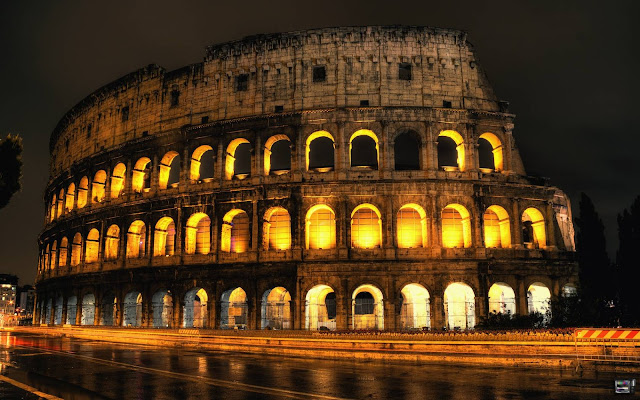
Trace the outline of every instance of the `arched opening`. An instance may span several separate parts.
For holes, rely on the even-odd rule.
[[[88,191],[88,177],[84,176],[85,177],[81,178],[80,183],[78,189],[78,193],[77,206],[79,209],[85,207],[87,203]]]
[[[471,246],[471,235],[470,214],[464,206],[457,204],[450,204],[445,207],[442,212],[442,245],[446,248],[467,248]]]
[[[186,233],[185,250],[186,254],[208,254],[210,251],[211,229],[210,231],[211,221],[207,214],[203,213],[196,213],[191,215],[187,222],[186,229]]]
[[[241,138],[236,138],[230,142],[227,148],[225,164],[225,178],[230,181],[232,178],[243,179],[251,174],[251,144],[247,139]]]
[[[58,266],[61,267],[66,267],[67,265],[68,251],[68,241],[67,237],[63,237],[60,243],[59,249],[58,252]]]
[[[289,172],[291,169],[291,145],[290,140],[286,135],[280,134],[270,137],[266,142],[264,152],[264,174],[267,175],[271,174],[276,175],[280,175]]]
[[[381,217],[380,213],[376,207],[370,204],[361,204],[354,209],[351,215],[351,247],[365,249],[379,248],[381,245],[382,230]]]
[[[305,300],[305,329],[310,330],[336,330],[336,316],[337,312],[336,305],[336,296],[334,290],[330,287],[326,285],[316,285],[308,291]]]
[[[175,249],[175,239],[176,233],[175,224],[172,218],[168,217],[162,217],[156,224],[154,238],[154,256],[173,256]]]
[[[134,166],[134,169],[132,175],[132,189],[134,193],[139,193],[150,190],[151,184],[151,161],[148,157],[143,157],[138,159]]]
[[[291,309],[290,305],[291,299],[290,293],[283,287],[277,287],[268,290],[262,295],[261,312],[261,329],[274,329],[278,330],[287,329],[291,329]]]
[[[542,314],[545,322],[550,322],[551,304],[551,293],[547,286],[539,282],[537,282],[530,285],[527,292],[527,301],[529,314],[538,313]]]
[[[564,285],[561,290],[562,296],[566,298],[577,297],[578,293],[577,287],[573,284],[569,283],[569,284]]]
[[[513,290],[507,283],[498,282],[491,286],[488,293],[489,299],[489,312],[492,313],[514,315],[516,312],[516,304],[515,295]]]
[[[43,323],[46,324],[51,324],[51,320],[53,313],[53,300],[54,299],[50,298],[46,301],[44,309],[45,310],[44,315],[44,319]]]
[[[193,181],[200,181],[213,179],[214,173],[214,161],[215,153],[210,145],[202,145],[195,149],[192,155],[190,167],[190,179]]]
[[[68,186],[65,203],[65,208],[66,212],[72,211],[74,207],[75,193],[75,185],[76,184],[72,183]]]
[[[63,213],[64,209],[65,197],[64,189],[61,189],[58,196],[57,207],[57,217],[60,217]]]
[[[335,141],[332,135],[326,131],[316,131],[309,136],[306,141],[306,167],[308,171],[311,170],[318,172],[327,172],[334,169],[335,147]]]
[[[413,248],[426,247],[427,231],[426,218],[426,214],[423,208],[416,204],[406,204],[401,207],[397,215],[397,243],[399,248]]]
[[[445,130],[440,133],[437,140],[438,167],[447,170],[456,170],[465,171],[465,150],[462,136],[458,132],[451,130]]]
[[[379,156],[378,138],[372,131],[363,129],[356,132],[350,137],[350,159],[352,168],[364,168],[378,170]]]
[[[49,212],[49,222],[51,222],[55,220],[57,212],[57,196],[58,195],[54,194],[51,201]]]
[[[430,329],[431,318],[430,311],[430,298],[429,293],[423,285],[412,283],[404,286],[401,291],[400,324],[400,328],[409,330],[422,329]]]
[[[141,292],[133,291],[126,294],[124,298],[123,309],[123,326],[128,327],[138,327],[142,326],[142,297]]]
[[[50,269],[50,246],[51,245],[47,244],[45,249],[44,258],[44,267],[45,271],[49,271]]]
[[[158,185],[159,189],[166,189],[169,187],[177,187],[180,176],[180,157],[178,153],[174,151],[169,151],[162,158],[160,163],[159,170]]]
[[[111,293],[108,293],[103,296],[100,309],[100,325],[105,326],[112,326],[115,324],[117,308],[117,302],[115,294]]]
[[[114,260],[118,258],[119,243],[120,235],[120,228],[116,225],[112,225],[108,228],[105,240],[105,248],[104,250],[105,260]]]
[[[153,295],[152,300],[152,304],[153,328],[166,328],[170,327],[173,315],[173,300],[171,292],[167,290],[160,290]]]
[[[479,168],[494,170],[497,172],[502,171],[504,167],[503,162],[503,147],[499,138],[494,133],[487,132],[479,136],[478,146]]]
[[[357,330],[384,330],[384,315],[383,296],[381,291],[373,285],[366,284],[360,286],[353,292],[352,299],[352,329]]]
[[[143,221],[137,220],[132,222],[128,230],[127,235],[127,241],[126,258],[130,259],[135,258],[140,258],[146,255],[145,249],[146,239],[146,227]]]
[[[465,329],[473,329],[475,325],[475,296],[473,290],[467,284],[457,282],[449,285],[445,291],[444,295],[445,315],[448,329],[452,330]]]
[[[545,223],[543,215],[538,209],[531,207],[525,210],[522,215],[522,240],[526,248],[536,248],[544,249],[546,246],[546,234]]]
[[[118,163],[115,167],[112,174],[111,179],[111,192],[110,196],[114,199],[120,197],[124,190],[125,182],[126,167],[124,163]]]
[[[395,139],[394,146],[394,160],[395,170],[421,170],[420,153],[421,143],[420,138],[413,130],[399,134]]]
[[[81,320],[81,325],[85,326],[88,325],[95,325],[95,296],[90,293],[85,295],[84,296],[82,301]]]
[[[196,287],[187,292],[184,299],[183,318],[183,326],[186,328],[203,328],[207,326],[207,321],[208,311],[207,306],[208,300],[208,296],[205,290],[199,287]]]
[[[49,267],[52,271],[56,269],[57,255],[57,241],[54,241],[51,248],[50,259],[50,265]]]
[[[85,264],[99,261],[99,231],[95,228],[90,230],[87,236],[86,242],[85,259]]]
[[[104,201],[105,197],[106,183],[107,175],[104,170],[100,170],[96,172],[96,173],[93,179],[92,186],[92,195],[91,195],[93,203],[100,203]]]
[[[266,250],[288,250],[291,246],[291,228],[290,217],[288,211],[281,207],[272,207],[265,214],[263,226],[264,238],[264,246]]]
[[[72,244],[71,255],[71,261],[70,259],[71,266],[75,266],[79,265],[81,261],[82,247],[82,237],[79,232],[74,235]]]
[[[493,205],[488,207],[483,216],[484,234],[485,247],[490,248],[511,248],[511,236],[509,215],[505,209],[497,205]]]
[[[220,328],[223,329],[246,329],[247,323],[247,297],[245,292],[242,288],[238,287],[236,288],[225,291],[221,297],[221,305]]]
[[[62,316],[63,306],[64,300],[62,295],[58,296],[55,302],[54,311],[54,325],[62,325],[63,321],[62,320]]]
[[[319,204],[311,207],[307,213],[305,220],[305,240],[307,249],[333,249],[336,245],[336,230],[335,215],[333,211],[329,206],[323,204]]]
[[[77,309],[77,298],[76,296],[72,296],[67,299],[67,314],[65,323],[68,325],[76,325]]]
[[[245,211],[238,209],[233,209],[226,214],[223,219],[221,238],[221,250],[225,252],[238,253],[243,253],[248,251],[250,242],[250,230],[249,217]]]

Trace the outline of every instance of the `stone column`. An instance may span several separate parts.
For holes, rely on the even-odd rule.
[[[512,236],[512,247],[516,249],[520,249],[524,248],[522,240],[521,210],[520,209],[520,199],[516,198],[512,200],[512,230],[511,228]]]
[[[514,124],[508,124],[504,126],[505,140],[506,141],[503,145],[503,163],[504,171],[509,173],[513,173],[513,156],[512,152],[513,148],[513,143],[514,141],[512,131],[514,127]]]
[[[520,315],[528,315],[527,293],[527,289],[522,278],[518,278],[517,283],[516,293],[517,299],[517,308],[516,313]]]
[[[545,213],[547,236],[547,245],[546,249],[552,251],[557,249],[557,244],[555,230],[555,218],[552,201],[551,200],[546,203]]]

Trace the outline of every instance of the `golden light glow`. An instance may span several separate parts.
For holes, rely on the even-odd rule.
[[[458,168],[461,172],[465,170],[465,148],[462,136],[458,132],[451,130],[445,130],[440,132],[439,136],[447,137],[453,140],[456,144],[457,160]]]
[[[329,206],[323,204],[319,204],[311,207],[307,213],[305,220],[305,239],[307,249],[333,249],[336,245],[336,232],[335,215],[333,211]]]
[[[522,215],[522,222],[525,230],[530,226],[530,231],[525,232],[529,237],[529,242],[526,241],[525,233],[523,230],[523,240],[525,244],[530,244],[535,248],[545,249],[546,245],[546,231],[544,217],[542,213],[537,208],[530,207],[525,210]]]
[[[352,248],[357,248],[368,249],[380,247],[382,234],[381,215],[377,208],[370,204],[361,204],[354,209],[351,215],[351,244]]]
[[[151,172],[149,167],[151,160],[146,157],[141,157],[136,163],[132,175],[132,190],[136,193],[141,193],[144,189],[149,188],[150,184],[150,174]]]
[[[173,219],[169,217],[163,217],[156,223],[154,237],[154,249],[153,256],[173,256],[175,249],[175,238],[176,234],[175,225]]]
[[[426,214],[423,208],[415,204],[406,204],[399,209],[397,219],[397,242],[399,248],[412,248],[425,247],[427,234],[426,223]]]
[[[379,165],[379,157],[380,153],[379,148],[379,141],[377,137],[373,131],[364,129],[361,129],[352,134],[349,141],[349,146],[350,166],[355,167],[352,160],[353,142],[354,139],[360,136],[366,136],[370,138],[375,142],[376,156],[376,169]]]
[[[490,248],[511,248],[511,242],[510,223],[509,216],[505,209],[497,205],[493,205],[488,207],[483,216],[484,226],[485,247]]]
[[[95,228],[90,230],[87,236],[85,254],[85,263],[91,263],[99,261],[99,231]]]
[[[104,254],[106,260],[112,260],[117,259],[118,255],[119,244],[120,230],[117,225],[111,225],[108,229],[106,234]]]
[[[224,292],[221,298],[222,305],[221,306],[220,327],[224,329],[247,324],[247,298],[246,293],[242,288],[238,287],[234,289]]]
[[[71,260],[70,262],[71,266],[75,266],[79,265],[81,261],[82,249],[82,237],[79,232],[74,235],[71,252]]]
[[[80,183],[78,189],[78,193],[77,206],[78,208],[82,208],[86,206],[88,198],[88,177],[84,176],[80,181]]]
[[[430,298],[429,293],[421,284],[412,283],[404,286],[401,292],[402,297],[401,318],[401,327],[405,329],[409,329],[430,328]]]
[[[332,288],[326,285],[316,285],[307,292],[305,306],[305,329],[310,330],[317,330],[323,327],[331,329],[335,329],[335,315],[329,317],[326,301],[327,295],[335,292]]]
[[[467,248],[471,246],[471,238],[470,215],[466,208],[464,206],[457,204],[450,204],[445,207],[442,212],[442,245],[446,248]]]
[[[72,183],[68,186],[65,203],[65,210],[68,212],[72,210],[74,206],[75,194],[75,185],[76,184]]]
[[[95,175],[92,184],[92,203],[98,203],[103,202],[105,198],[105,188],[107,176],[106,172],[103,170],[99,170]]]
[[[197,328],[201,328],[206,326],[208,312],[207,311],[208,295],[204,289],[196,287],[188,291],[185,298],[183,321],[183,327],[188,328],[194,327]]]
[[[445,314],[449,329],[472,329],[475,325],[475,296],[473,291],[467,284],[457,282],[449,285],[445,291],[444,296],[445,310]]]
[[[111,192],[110,196],[114,199],[120,197],[123,191],[125,183],[125,179],[126,167],[124,163],[118,163],[114,168],[113,173],[111,179]]]
[[[208,145],[202,145],[195,149],[192,155],[190,167],[190,179],[193,181],[198,181],[200,178],[200,171],[201,161],[202,155],[208,151],[212,151],[214,149]]]
[[[45,270],[49,270],[50,268],[50,247],[47,243],[44,255],[44,262],[43,266]]]
[[[291,141],[286,135],[282,134],[272,136],[266,141],[264,151],[264,175],[269,175],[271,171],[271,164],[272,148],[274,144],[278,142],[283,140],[289,142]]]
[[[505,314],[507,313],[514,315],[516,311],[515,295],[513,290],[507,283],[499,282],[492,285],[488,292],[489,300],[489,312],[501,313]]]
[[[68,241],[67,237],[63,237],[60,243],[58,258],[59,259],[58,263],[59,267],[64,267],[67,265],[68,245]]]
[[[484,139],[488,141],[491,145],[493,149],[494,167],[494,171],[499,172],[504,169],[504,165],[503,146],[499,138],[495,134],[487,132],[480,135],[479,139]]]
[[[169,151],[162,157],[159,169],[158,184],[159,189],[165,189],[167,188],[170,175],[171,171],[171,166],[175,158],[179,156],[178,152],[173,151]]]
[[[546,314],[550,307],[551,296],[550,291],[547,286],[539,282],[537,282],[530,285],[527,292],[528,308],[529,313],[538,312],[542,314]]]
[[[235,154],[238,147],[242,144],[247,143],[251,143],[247,139],[241,138],[236,138],[230,142],[227,148],[226,154],[225,167],[225,177],[227,180],[231,180],[235,173],[235,166],[236,156]]]
[[[265,249],[282,250],[288,250],[291,246],[291,235],[290,216],[287,210],[281,207],[273,207],[266,212],[263,225],[264,241]]]
[[[56,218],[57,202],[57,196],[58,195],[54,194],[51,201],[49,219],[50,222],[54,220]]]
[[[333,137],[329,132],[325,131],[317,131],[308,136],[306,141],[305,148],[306,170],[308,171],[310,166],[311,148],[311,144],[315,139],[323,137],[330,139],[334,144],[335,148],[335,141]]]
[[[269,328],[278,330],[291,328],[291,309],[290,305],[291,299],[291,295],[285,288],[280,286],[266,291],[263,295],[261,305],[261,329],[265,329]]]
[[[203,213],[195,213],[188,219],[186,227],[186,235],[185,250],[186,254],[208,254],[210,251],[210,243],[211,233],[210,229],[211,225],[211,221],[207,214]]]
[[[146,228],[144,222],[140,220],[135,220],[130,226],[127,233],[127,241],[126,258],[136,258],[145,256]]]
[[[373,329],[384,330],[384,318],[383,295],[379,288],[370,284],[363,284],[354,290],[352,297],[352,329]],[[370,299],[364,299],[360,300],[361,296],[357,295],[367,293],[371,296],[366,296]],[[373,296],[373,304],[368,303]],[[370,314],[368,311],[372,311]]]
[[[59,193],[57,205],[57,217],[60,217],[63,213],[64,209],[65,197],[64,193],[64,189],[61,189]]]
[[[250,231],[249,228],[249,218],[245,211],[238,209],[233,209],[226,214],[223,219],[221,238],[221,250],[225,252],[240,253],[246,252],[249,248]]]

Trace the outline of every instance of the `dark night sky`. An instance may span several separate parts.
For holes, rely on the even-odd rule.
[[[511,103],[511,111],[517,114],[515,136],[528,173],[545,176],[570,195],[575,211],[581,190],[591,196],[605,221],[610,250],[617,248],[615,216],[640,193],[639,173],[640,129],[639,29],[633,25],[640,13],[639,1],[437,1],[384,1],[242,2],[194,1],[172,2],[167,0],[96,2],[95,1],[0,1],[0,135],[19,133],[25,140],[23,189],[0,214],[0,273],[16,273],[24,284],[34,281],[37,263],[37,236],[43,227],[44,209],[42,197],[48,177],[48,143],[50,133],[66,111],[97,88],[151,62],[170,70],[203,60],[205,46],[254,34],[331,26],[407,24],[465,29],[499,97]]]

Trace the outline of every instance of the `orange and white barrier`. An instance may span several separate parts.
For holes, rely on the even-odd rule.
[[[598,329],[593,328],[589,329],[577,329],[575,332],[575,336],[576,340],[640,340],[640,329]]]

